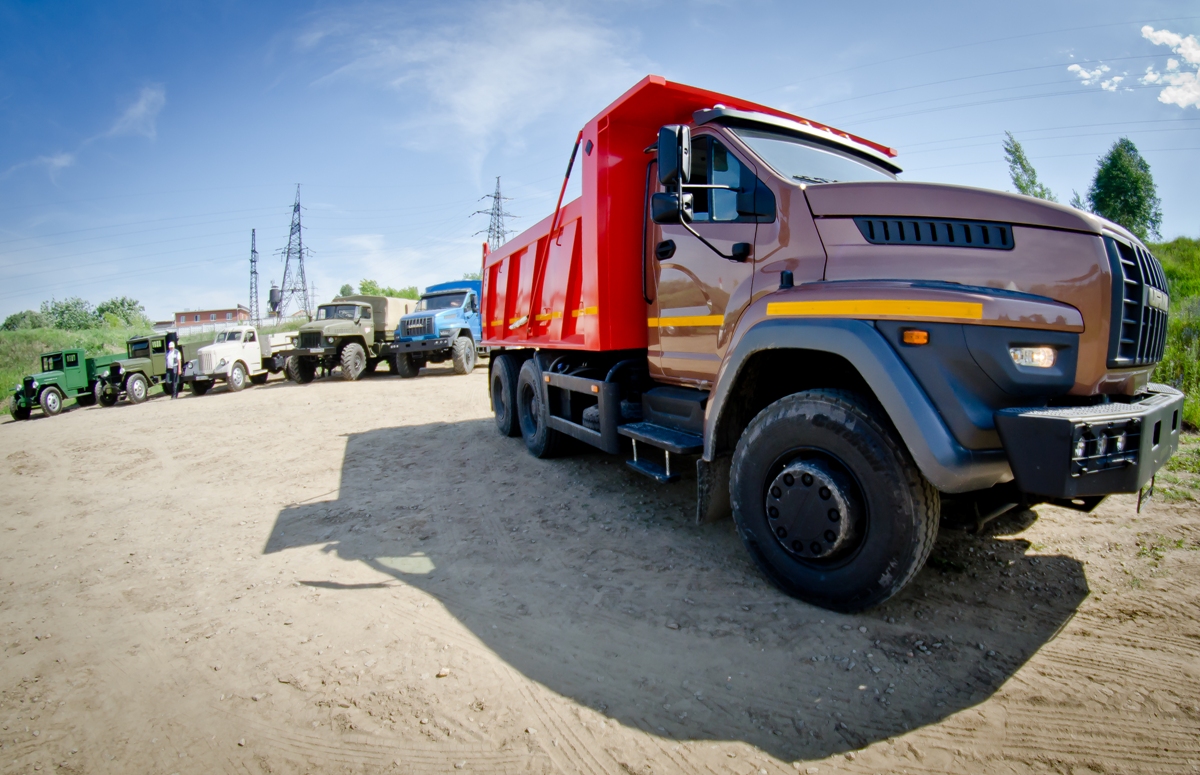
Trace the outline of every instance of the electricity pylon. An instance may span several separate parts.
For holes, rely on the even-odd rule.
[[[304,260],[307,252],[302,243],[301,207],[300,202],[300,186],[298,185],[292,216],[287,247],[282,251],[284,264],[283,277],[279,287],[277,299],[272,299],[272,308],[280,320],[284,319],[289,300],[298,299],[301,308],[309,319],[312,319],[310,296],[306,278]]]
[[[506,219],[518,217],[506,211],[503,203],[512,199],[501,195],[500,176],[496,177],[496,187],[494,193],[481,197],[480,201],[491,198],[492,204],[488,210],[477,211],[471,215],[485,214],[490,216],[488,228],[476,233],[476,236],[486,233],[489,252],[497,250],[506,240],[507,236],[515,231],[506,228]]]
[[[256,327],[260,325],[258,283],[258,271],[257,267],[258,259],[258,253],[256,247],[256,230],[252,228],[252,240],[250,260],[250,313],[252,322]]]

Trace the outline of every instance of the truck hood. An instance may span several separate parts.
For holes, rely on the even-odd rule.
[[[1140,245],[1139,240],[1124,228],[1098,216],[1064,205],[1022,195],[957,185],[900,181],[854,182],[813,185],[806,187],[805,193],[814,217],[879,216],[905,218],[942,218],[1001,222],[1019,225],[1099,234],[1108,231]]]
[[[196,353],[197,358],[202,353],[210,353],[215,357],[219,357],[225,353],[232,353],[241,351],[243,343],[239,342],[229,343],[224,342],[220,343],[215,343],[199,348]]]
[[[348,320],[328,320],[330,321],[311,322],[301,327],[298,333],[306,333],[317,332],[327,336],[335,336],[339,337],[359,334],[363,332],[359,326]],[[370,321],[364,321],[364,325],[373,327]]]

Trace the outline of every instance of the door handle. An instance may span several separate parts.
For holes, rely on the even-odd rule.
[[[676,243],[672,240],[665,240],[657,244],[655,248],[655,254],[657,259],[661,261],[672,258],[676,250]]]

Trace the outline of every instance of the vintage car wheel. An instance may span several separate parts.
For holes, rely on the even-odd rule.
[[[935,542],[940,514],[940,496],[934,487],[925,479],[903,445],[869,404],[844,390],[811,390],[787,396],[769,405],[754,418],[740,438],[732,462],[730,492],[735,524],[746,548],[767,577],[785,593],[815,605],[842,612],[859,611],[882,603],[903,588],[923,566]]]
[[[98,402],[101,406],[108,407],[112,407],[117,403],[119,396],[118,391],[114,388],[109,388],[105,383],[98,383],[95,388],[95,395]]]
[[[452,361],[455,374],[468,374],[473,371],[476,361],[476,351],[474,343],[470,337],[462,336],[455,339],[452,349]]]
[[[491,365],[491,381],[490,386],[491,400],[497,429],[502,436],[513,437],[521,435],[521,427],[518,420],[515,401],[517,389],[517,359],[511,355],[498,355]]]
[[[190,383],[189,388],[193,395],[198,397],[206,394],[212,385],[212,382],[195,380]]]
[[[64,400],[63,395],[55,386],[48,386],[42,390],[39,397],[39,401],[44,413],[48,416],[56,416],[62,412]]]
[[[315,377],[316,367],[315,361],[311,359],[294,356],[289,356],[285,364],[285,375],[292,381],[298,384],[304,384],[311,383]]]
[[[531,358],[522,365],[517,379],[516,404],[520,432],[530,453],[539,458],[549,458],[558,455],[564,443],[564,434],[549,427],[549,419],[550,415],[540,370],[536,361]]]
[[[251,376],[250,381],[253,385],[260,386],[267,383],[269,376],[269,372],[263,372],[263,373]]]
[[[126,380],[126,393],[130,402],[137,404],[147,401],[148,396],[148,383],[145,377],[140,374],[133,374]]]
[[[238,392],[245,388],[247,379],[245,368],[241,362],[237,362],[231,368],[227,380],[228,387],[231,392]]]
[[[27,406],[22,406],[15,395],[10,398],[10,414],[14,420],[26,420],[30,418],[31,414],[31,408]]]
[[[362,346],[355,342],[351,342],[342,349],[339,360],[342,378],[349,381],[355,381],[361,378],[366,368],[366,357]]]

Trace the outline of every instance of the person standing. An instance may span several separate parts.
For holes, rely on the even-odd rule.
[[[182,372],[182,358],[174,340],[168,341],[168,348],[166,356],[166,377],[170,390],[172,399],[178,398],[178,394],[180,379]]]

